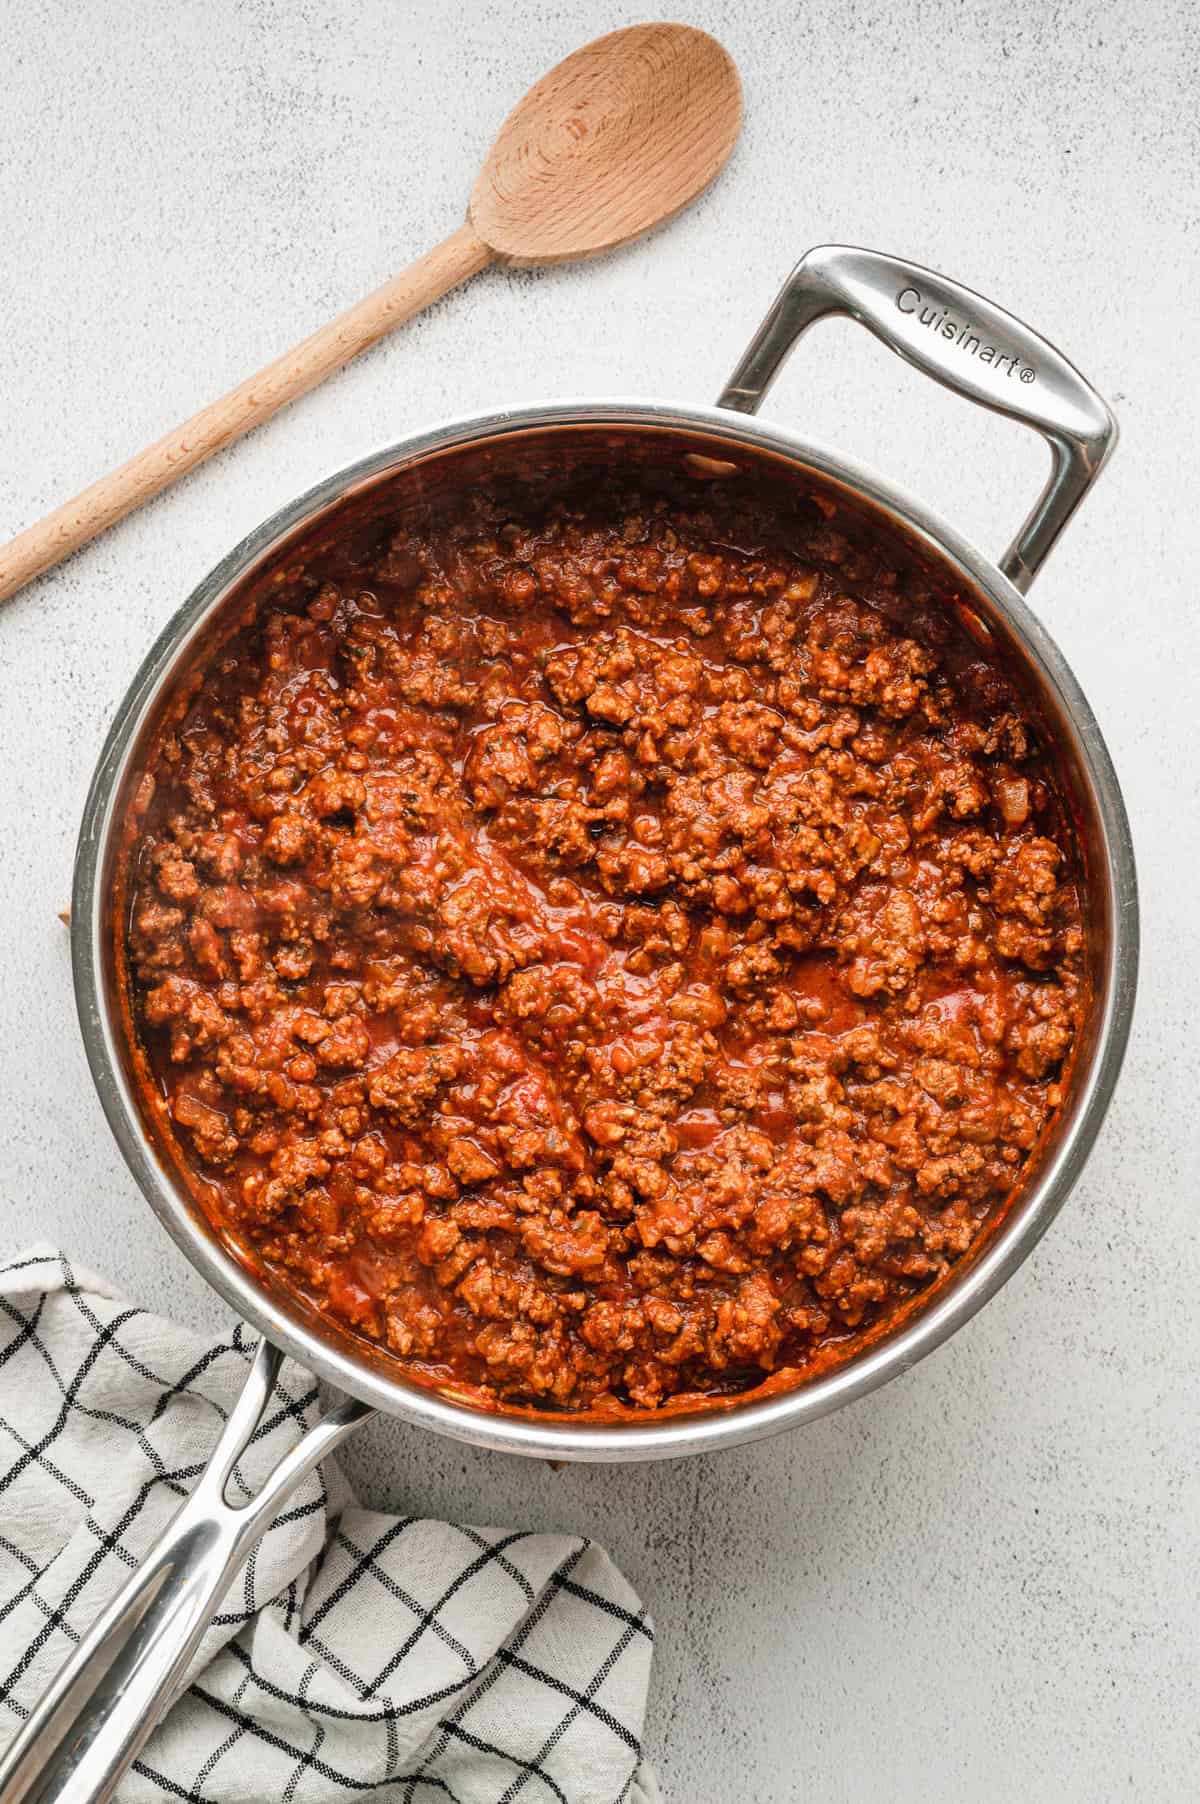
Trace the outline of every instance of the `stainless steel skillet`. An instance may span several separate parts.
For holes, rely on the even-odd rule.
[[[108,1121],[150,1205],[191,1262],[264,1337],[250,1379],[202,1479],[144,1564],[75,1652],[0,1764],[0,1801],[107,1799],[166,1707],[234,1571],[290,1491],[375,1408],[486,1448],[575,1460],[638,1460],[710,1451],[809,1422],[907,1369],[964,1323],[1019,1266],[1069,1195],[1096,1137],[1119,1071],[1133,1009],[1137,958],[1137,889],[1126,810],[1098,725],[1065,659],[1022,598],[1113,448],[1117,429],[1109,408],[1060,352],[1008,313],[932,271],[866,250],[826,245],[808,253],[789,278],[715,408],[646,401],[562,402],[453,421],[383,450],[325,481],[253,532],[198,588],[155,643],[124,697],[92,781],[76,856],[72,935],[76,992],[87,1055]],[[214,1236],[137,1101],[116,980],[113,881],[122,823],[147,739],[165,699],[250,582],[308,536],[385,493],[390,504],[495,476],[551,455],[569,469],[614,459],[676,460],[719,481],[722,468],[761,472],[830,502],[914,561],[1010,670],[1056,751],[1084,864],[1090,969],[1088,1016],[1058,1121],[996,1229],[931,1302],[850,1363],[809,1384],[711,1413],[609,1423],[489,1414],[407,1381],[282,1294],[257,1283]],[[841,456],[752,417],[794,342],[819,318],[849,315],[916,367],[962,395],[1038,430],[1051,451],[1051,478],[998,566],[928,508]],[[224,1495],[230,1472],[261,1414],[285,1350],[346,1395],[295,1446],[251,1505],[233,1506]]]

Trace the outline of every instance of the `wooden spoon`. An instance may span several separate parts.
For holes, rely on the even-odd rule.
[[[652,24],[612,31],[562,61],[532,88],[507,118],[475,184],[465,223],[439,246],[311,336],[25,531],[0,550],[0,601],[66,557],[224,447],[245,434],[454,287],[496,260],[524,267],[593,255],[629,241],[675,215],[706,187],[726,162],[739,132],[743,102],[736,67],[722,47],[704,32],[684,25]]]

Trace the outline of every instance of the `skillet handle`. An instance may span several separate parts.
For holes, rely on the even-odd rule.
[[[242,1507],[229,1504],[224,1494],[237,1461],[249,1443],[271,1395],[283,1356],[266,1342],[260,1343],[245,1385],[198,1484],[136,1570],[60,1670],[0,1762],[0,1804],[105,1804],[172,1701],[193,1655],[234,1574],[284,1502],[316,1465],[372,1413],[368,1406],[346,1398],[301,1438],[273,1471],[256,1497]]]
[[[857,321],[910,364],[966,398],[1035,429],[1048,443],[1053,460],[1050,478],[999,566],[1021,594],[1028,590],[1047,555],[1116,445],[1117,423],[1106,402],[1058,350],[1028,326],[983,297],[937,273],[906,261],[862,248],[826,244],[810,250],[794,268],[719,399],[719,406],[754,414],[798,338],[818,319],[841,314]]]

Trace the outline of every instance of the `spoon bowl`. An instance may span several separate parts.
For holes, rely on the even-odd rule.
[[[530,89],[505,120],[469,199],[468,220],[480,239],[500,258],[514,265],[534,265],[590,256],[625,243],[674,216],[709,184],[730,156],[742,123],[742,91],[736,67],[723,47],[704,31],[680,24],[648,24],[613,31],[567,57]]]

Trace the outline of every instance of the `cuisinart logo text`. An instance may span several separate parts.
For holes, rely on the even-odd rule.
[[[916,316],[917,323],[948,340],[982,363],[992,365],[1001,373],[1027,384],[1037,381],[1037,371],[1030,363],[1022,362],[1019,355],[990,342],[970,321],[957,320],[948,309],[926,302],[919,289],[913,286],[904,286],[896,296],[896,307],[902,314]]]

